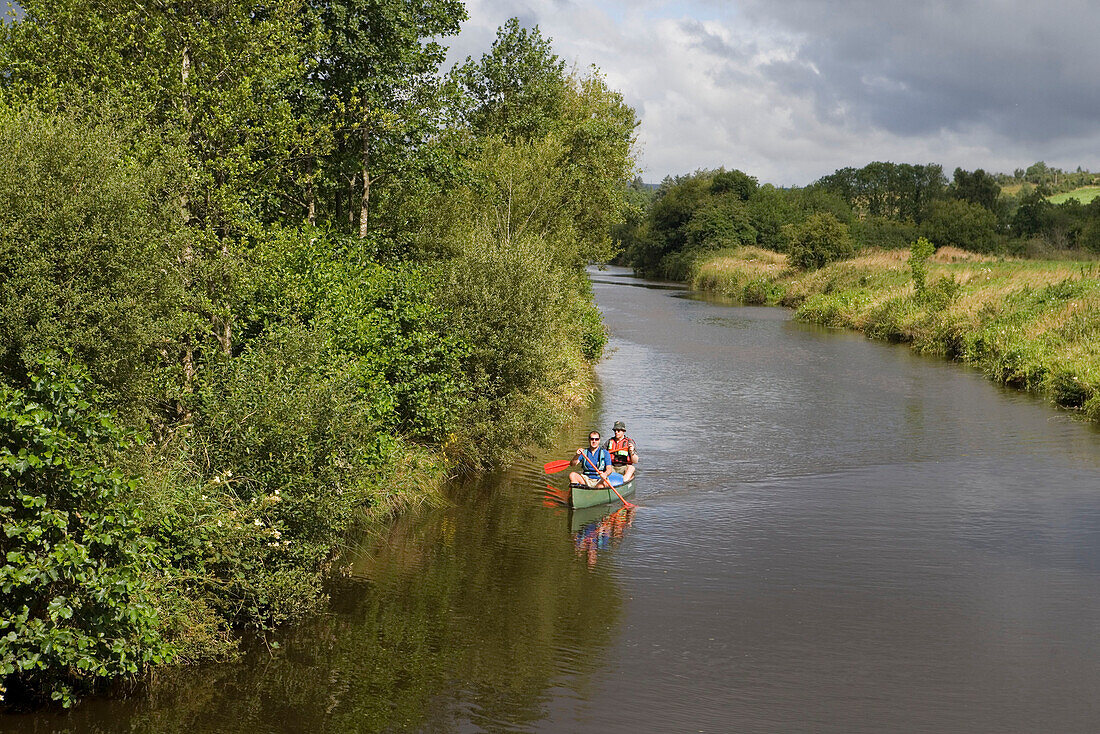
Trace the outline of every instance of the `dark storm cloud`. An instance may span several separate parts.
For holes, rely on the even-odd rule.
[[[681,29],[685,34],[693,39],[694,46],[714,55],[734,60],[744,60],[751,56],[756,50],[753,44],[740,43],[734,44],[708,28],[703,22],[696,20],[684,20],[679,23]]]
[[[1094,76],[1100,57],[1100,11],[1081,1],[1042,3],[999,0],[948,2],[870,2],[866,0],[785,0],[781,3],[749,0],[742,7],[746,20],[791,34],[800,41],[797,60],[771,63],[762,72],[783,89],[811,97],[824,118],[843,113],[854,121],[902,135],[919,135],[982,126],[1016,140],[1038,142],[1095,132],[1100,111],[1100,87]]]

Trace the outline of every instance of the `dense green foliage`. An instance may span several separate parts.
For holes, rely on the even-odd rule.
[[[907,248],[920,236],[940,247],[950,246],[975,252],[1041,256],[1090,257],[1100,252],[1100,206],[1094,198],[1086,205],[1073,198],[1057,204],[1050,200],[1046,173],[1038,178],[1040,185],[1004,193],[1014,179],[977,170],[956,169],[950,184],[938,164],[917,165],[874,162],[860,168],[842,168],[804,188],[781,189],[764,184],[740,171],[706,170],[665,180],[653,196],[639,199],[644,209],[630,217],[615,235],[624,248],[622,261],[650,275],[686,280],[700,259],[726,249],[753,246],[792,255],[791,264],[816,268],[833,256],[810,256],[811,250],[791,238],[808,236],[805,228],[822,229],[818,215],[827,214],[846,227],[854,250]],[[1091,174],[1081,172],[1070,180],[1091,182]],[[848,249],[842,243],[835,256],[841,257]]]
[[[759,188],[755,179],[741,172],[718,169],[665,180],[655,194],[645,217],[636,219],[637,224],[619,233],[625,248],[625,261],[644,273],[682,279],[687,275],[694,260],[704,254],[725,248],[757,243],[766,239],[774,243],[781,237],[780,228],[790,220],[792,206],[771,187]]]
[[[978,252],[992,252],[997,250],[998,236],[996,216],[992,211],[978,204],[961,199],[934,201],[929,207],[921,229],[925,236],[938,246],[951,246]]]
[[[157,632],[157,616],[148,591],[148,579],[161,559],[150,553],[154,545],[141,535],[141,515],[128,501],[135,482],[110,466],[113,457],[129,448],[132,440],[116,423],[115,417],[99,408],[95,389],[83,373],[51,359],[34,366],[26,390],[0,382],[0,553],[0,589],[3,593],[4,613],[0,618],[0,694],[10,687],[16,696],[40,693],[69,704],[76,684],[136,674],[148,663],[162,661],[170,651]]]
[[[946,183],[942,170],[938,164],[917,165],[882,162],[873,162],[859,169],[847,167],[821,179],[815,184],[841,197],[861,215],[886,217],[891,219],[916,221],[920,219],[924,207],[930,202],[944,195]]]
[[[145,165],[124,159],[126,129],[107,119],[87,125],[69,114],[49,116],[32,109],[0,111],[0,196],[6,205],[0,211],[0,363],[4,375],[20,376],[47,351],[68,350],[88,368],[96,381],[112,390],[121,405],[152,398],[152,365],[157,349],[184,326],[182,279],[172,254],[181,244],[174,209],[161,192],[172,185],[173,172],[165,162]]]
[[[925,238],[920,237],[911,245],[908,263],[913,282],[915,294],[923,295],[926,289],[928,261],[935,251],[934,245]]]
[[[613,256],[612,232],[633,209],[625,187],[633,177],[634,113],[596,71],[569,71],[539,32],[509,21],[485,55],[443,75],[444,37],[455,32],[466,13],[457,0],[197,3],[185,6],[28,0],[23,18],[0,29],[0,326],[0,379],[4,386],[6,467],[39,489],[16,484],[4,494],[5,578],[21,579],[38,567],[21,543],[48,541],[65,586],[33,588],[28,575],[3,603],[15,620],[0,657],[8,701],[17,705],[56,693],[64,699],[160,660],[195,661],[231,655],[241,627],[265,632],[320,608],[325,575],[343,539],[357,524],[435,496],[432,488],[450,467],[491,466],[544,436],[591,393],[589,365],[600,357],[606,338],[582,267]],[[40,439],[64,469],[49,472],[20,457],[29,420],[50,420],[55,410],[81,432]],[[36,397],[45,358],[58,380],[88,397]],[[80,518],[115,545],[81,547]],[[115,440],[115,425],[149,436],[143,443]],[[65,599],[98,599],[70,614]]]
[[[791,226],[790,233],[789,262],[797,267],[804,269],[817,269],[830,262],[851,256],[854,252],[847,226],[826,211],[812,215],[800,224]]]

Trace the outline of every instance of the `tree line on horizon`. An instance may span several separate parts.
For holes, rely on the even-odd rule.
[[[1084,204],[1073,198],[1057,205],[1047,199],[1058,190],[1065,191],[1095,182],[1095,174],[1082,170],[1068,174],[1041,162],[1008,176],[956,168],[950,181],[940,165],[873,162],[861,168],[845,167],[804,187],[784,188],[762,183],[742,171],[721,168],[668,177],[656,188],[636,178],[629,187],[631,207],[624,223],[616,228],[616,241],[623,250],[617,259],[647,275],[684,280],[699,257],[724,249],[751,246],[787,253],[820,247],[826,260],[867,248],[904,249],[923,236],[936,247],[950,246],[979,253],[1034,257],[1089,257],[1100,254],[1100,200]],[[1007,194],[1003,187],[1014,184],[1016,191]]]
[[[324,577],[347,532],[404,506],[431,500],[433,484],[459,468],[495,465],[547,435],[563,418],[562,404],[580,404],[606,337],[583,265],[612,256],[610,230],[626,207],[624,187],[633,174],[634,112],[596,70],[570,70],[539,31],[510,20],[484,54],[444,71],[445,38],[457,32],[466,12],[459,0],[274,0],[152,4],[26,0],[21,19],[0,26],[0,319],[0,706],[55,700],[67,705],[101,683],[136,677],[151,665],[225,659],[233,654],[243,629],[264,633],[324,607]]]

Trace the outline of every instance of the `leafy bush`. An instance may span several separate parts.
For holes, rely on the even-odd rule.
[[[1048,377],[1048,389],[1054,402],[1059,405],[1070,408],[1082,408],[1096,392],[1094,387],[1081,379],[1081,375],[1077,371],[1063,366],[1059,366],[1052,370]]]
[[[922,294],[924,304],[932,311],[941,311],[949,306],[956,298],[962,287],[961,283],[952,276],[945,276],[938,279],[929,287],[924,290]]]
[[[980,205],[961,200],[942,200],[933,202],[929,206],[927,215],[920,228],[923,235],[939,247],[952,246],[975,252],[994,252],[998,245],[997,218],[993,212]]]
[[[758,189],[758,179],[736,169],[728,171],[720,169],[712,175],[711,190],[717,194],[732,192],[740,201],[748,201]]]
[[[908,294],[893,298],[889,298],[874,306],[869,313],[865,332],[869,337],[894,342],[909,342],[913,340],[913,333],[909,327],[914,319],[920,318],[920,309],[912,295]]]
[[[908,263],[916,293],[923,294],[926,285],[927,269],[927,261],[935,253],[935,246],[924,237],[920,237],[911,244]]]
[[[386,465],[393,442],[378,431],[378,402],[338,365],[323,360],[323,340],[315,333],[299,327],[282,327],[255,341],[241,356],[218,368],[215,379],[203,390],[194,429],[193,471],[188,492],[164,505],[155,519],[164,544],[180,552],[179,565],[209,578],[208,592],[222,615],[253,628],[266,630],[307,613],[319,604],[322,573],[335,545],[360,510],[378,496],[379,469]],[[206,512],[194,512],[195,504]]]
[[[695,213],[684,228],[686,249],[699,250],[703,249],[714,250],[756,244],[757,234],[751,223],[748,209],[744,203],[737,198],[728,197],[701,208]]]
[[[0,383],[0,515],[3,527],[0,584],[4,594],[4,613],[0,618],[0,672],[5,690],[16,698],[46,694],[68,707],[76,694],[99,682],[140,672],[147,664],[165,661],[173,653],[157,633],[158,617],[148,598],[146,578],[155,557],[151,543],[139,533],[140,514],[130,503],[134,483],[111,465],[117,455],[129,446],[131,438],[116,426],[113,416],[96,408],[97,396],[84,373],[52,359],[40,361],[26,390]]]
[[[72,352],[98,384],[108,387],[120,408],[127,402],[156,399],[154,371],[161,354],[179,333],[181,283],[174,245],[173,219],[162,192],[171,188],[171,172],[166,164],[148,165],[125,160],[125,125],[113,120],[93,124],[74,115],[47,115],[29,110],[16,112],[0,108],[0,233],[0,371],[20,378],[38,357],[52,350]]]
[[[862,219],[855,220],[851,226],[851,233],[856,246],[860,248],[899,249],[908,247],[917,237],[917,226],[910,222],[875,216],[868,216]]]
[[[854,251],[848,227],[827,211],[812,215],[800,225],[793,225],[790,231],[790,244],[789,261],[794,266],[805,269],[818,269],[830,262],[852,256]]]
[[[562,395],[562,391],[572,391],[587,355],[597,355],[605,338],[590,301],[585,275],[554,263],[544,241],[527,237],[512,241],[507,249],[499,246],[491,235],[484,234],[467,243],[463,256],[441,266],[439,300],[452,319],[451,330],[473,347],[462,360],[462,368],[471,385],[471,399],[456,430],[464,460],[488,464],[514,449],[540,439],[560,420],[562,400],[573,399],[579,405],[587,395]]]
[[[364,395],[370,395],[375,404],[373,419],[379,428],[424,441],[436,440],[450,432],[467,398],[468,387],[461,370],[461,359],[469,350],[434,299],[439,290],[435,274],[423,266],[406,263],[389,267],[370,261],[371,241],[308,228],[299,230],[276,230],[256,245],[253,257],[257,265],[246,315],[248,333],[261,334],[274,325],[293,323],[308,325],[324,354],[318,359],[340,365]]]
[[[829,294],[823,293],[815,293],[809,296],[799,305],[795,315],[800,320],[835,327],[850,327],[852,315],[862,309],[870,299],[869,294],[861,291],[846,291]]]

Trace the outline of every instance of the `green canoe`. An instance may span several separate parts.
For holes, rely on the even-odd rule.
[[[575,486],[571,486],[570,506],[574,508],[585,508],[620,501],[614,490],[607,488],[588,489]],[[634,495],[637,476],[628,481],[614,488],[625,498]]]

